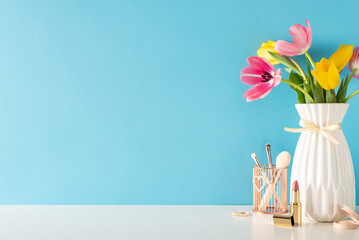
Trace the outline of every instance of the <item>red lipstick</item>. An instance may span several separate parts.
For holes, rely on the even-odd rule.
[[[297,180],[293,182],[292,186],[292,190],[294,191],[298,191],[299,189],[299,185]]]
[[[293,182],[292,187],[292,201],[290,205],[290,212],[294,219],[294,224],[297,225],[301,225],[302,223],[302,205],[300,202],[300,194],[298,181],[297,180]]]

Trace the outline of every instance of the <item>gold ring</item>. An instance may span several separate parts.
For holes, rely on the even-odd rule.
[[[241,217],[248,217],[249,215],[249,213],[247,212],[240,212],[232,211],[232,216]]]

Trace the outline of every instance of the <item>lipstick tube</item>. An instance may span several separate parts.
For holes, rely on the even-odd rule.
[[[283,226],[292,227],[294,224],[294,220],[292,215],[273,215],[273,221],[274,225]]]
[[[295,225],[301,225],[302,223],[302,205],[300,201],[300,196],[299,185],[297,181],[297,180],[293,183],[292,188],[292,201],[290,205],[290,214],[293,216]]]

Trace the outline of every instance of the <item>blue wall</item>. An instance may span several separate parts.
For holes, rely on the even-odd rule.
[[[321,55],[328,57],[342,43],[359,45],[359,33],[357,26],[358,1],[343,1],[339,4],[325,4],[325,10],[321,4],[306,0],[292,5],[287,1],[164,1],[0,1],[0,204],[252,204],[251,167],[253,163],[249,155],[256,151],[263,164],[265,160],[264,143],[272,143],[274,155],[283,150],[293,152],[299,135],[283,132],[283,126],[297,126],[299,119],[294,107],[296,96],[284,83],[273,90],[265,100],[246,103],[242,96],[247,87],[239,81],[240,70],[246,65],[246,57],[254,55],[261,42],[269,40],[289,39],[288,28],[295,23],[304,24],[305,18],[311,22],[313,31],[313,45],[310,52],[317,61]],[[357,179],[359,179],[359,149],[357,145],[359,97],[353,100],[343,126],[352,152]],[[353,80],[349,90],[359,89],[359,81]]]

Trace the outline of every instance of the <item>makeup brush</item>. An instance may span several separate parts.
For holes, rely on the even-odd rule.
[[[291,160],[291,156],[288,151],[284,151],[282,152],[277,156],[276,161],[276,168],[277,168],[281,169],[286,168],[289,166]]]
[[[251,156],[252,158],[255,162],[260,171],[261,171],[262,175],[268,184],[269,182],[269,180],[264,171],[255,153],[252,153]]]
[[[291,159],[291,155],[287,151],[283,151],[277,156],[276,161],[276,169],[283,169],[288,167],[290,163]],[[281,170],[277,170],[274,175],[273,177],[273,181],[275,181],[275,179],[279,172],[281,174],[282,171]],[[275,184],[276,186],[276,183]]]
[[[268,188],[265,193],[260,204],[260,208],[263,210],[266,209],[273,194],[275,194],[275,199],[277,199],[280,204],[281,207],[284,207],[277,195],[275,191],[275,187],[277,184],[282,173],[283,169],[287,168],[289,165],[291,160],[291,156],[288,151],[283,151],[277,156],[276,161],[276,169],[277,169],[273,177],[273,183],[269,184]]]
[[[266,144],[265,146],[267,155],[268,163],[270,169],[271,177],[272,178],[271,181],[273,181],[273,173],[274,175],[273,169],[270,168],[273,168],[272,161],[271,152],[271,148],[270,144]]]
[[[255,153],[252,153],[251,156],[252,158],[255,162],[259,169],[263,169],[262,168],[257,157]]]
[[[270,144],[266,144],[265,146],[267,155],[268,163],[268,165],[270,169],[269,171],[270,175],[270,182],[273,183],[274,181],[274,170],[272,169],[273,167],[271,153],[271,146]],[[275,197],[274,200],[275,209],[277,209],[277,200]]]
[[[270,185],[271,186],[272,185],[269,180],[266,174],[261,166],[257,157],[255,153],[252,153],[251,156],[252,158],[255,162],[257,166],[261,172],[261,174],[263,177],[266,183],[267,184],[269,189],[271,189]],[[267,204],[267,199],[262,199],[260,205],[260,207],[261,211],[265,211],[266,207],[267,208],[269,202],[269,200]],[[269,190],[271,191],[271,195],[270,196],[273,194],[273,190]],[[266,193],[269,191],[264,192],[268,195],[270,193]]]
[[[270,144],[266,144],[265,146],[268,160],[269,168],[272,168],[273,167],[272,164],[271,152],[271,148]]]
[[[255,162],[257,166],[261,172],[261,174],[265,181],[267,185],[270,185],[270,182],[261,165],[255,153],[252,153],[251,156],[252,158]],[[260,204],[260,209],[261,207],[262,211],[266,211],[264,210],[266,209],[268,204],[264,206],[262,205],[263,199],[262,200]]]

